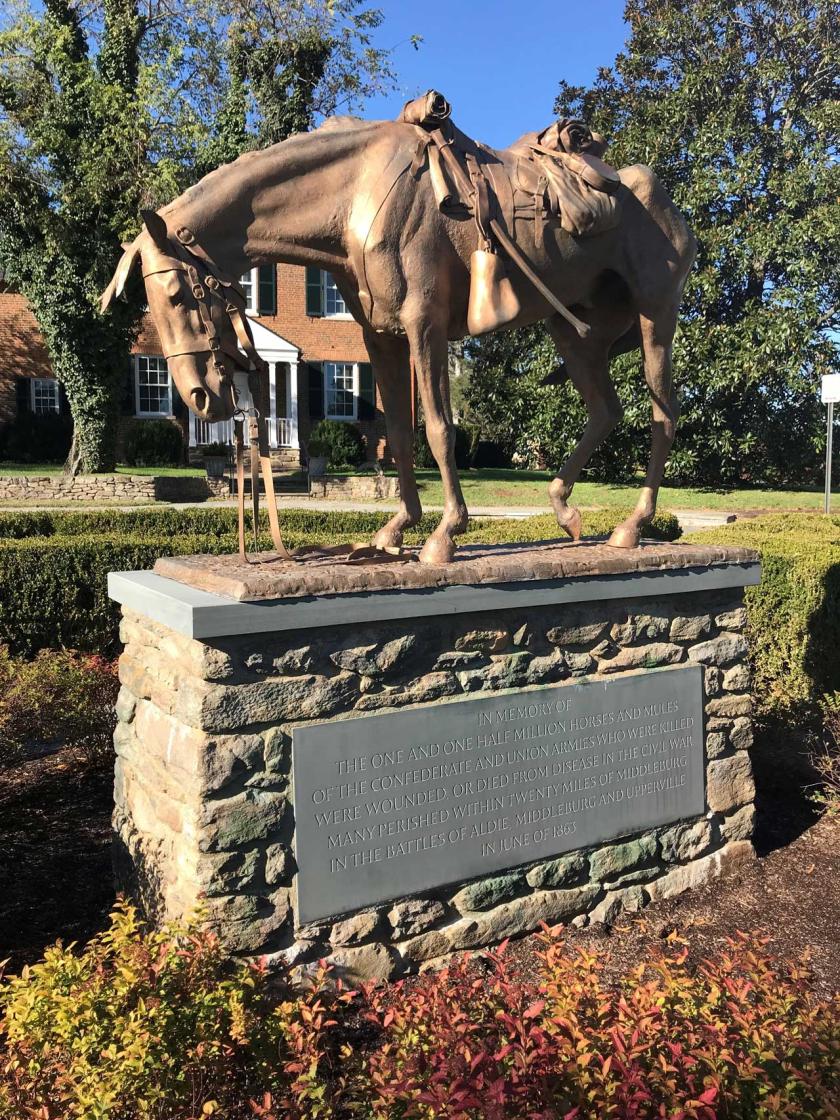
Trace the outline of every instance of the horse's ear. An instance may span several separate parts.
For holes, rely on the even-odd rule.
[[[167,227],[165,222],[157,212],[150,210],[142,210],[141,214],[145,227],[156,246],[165,252],[171,252]]]
[[[131,271],[138,259],[140,251],[136,240],[127,246],[111,280],[102,295],[100,303],[101,313],[105,312],[114,298],[118,298],[122,293]]]

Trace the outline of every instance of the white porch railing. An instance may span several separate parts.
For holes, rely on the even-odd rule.
[[[200,419],[190,414],[190,447],[196,447],[216,442],[233,444],[234,430],[233,420],[212,423]],[[292,419],[283,417],[268,417],[269,448],[297,447],[297,425]],[[246,446],[248,442],[248,432],[246,423],[244,433]]]
[[[281,448],[298,446],[296,422],[290,418],[282,417],[268,417],[268,425],[269,443],[271,447]]]

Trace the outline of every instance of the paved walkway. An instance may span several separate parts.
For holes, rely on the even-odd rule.
[[[377,512],[386,513],[396,511],[398,503],[392,500],[362,502],[340,499],[318,499],[299,494],[279,494],[278,503],[281,508],[315,510],[326,512],[336,511],[347,512]],[[716,527],[735,521],[737,516],[729,511],[669,510],[676,515],[685,533]],[[513,506],[470,506],[470,515],[475,518],[524,519],[550,512],[549,507]],[[236,507],[236,499],[213,500],[212,506]],[[424,505],[424,513],[442,512],[443,507],[436,505]],[[177,508],[183,508],[187,505],[206,508],[208,503],[184,503]],[[583,506],[583,510],[596,508]]]

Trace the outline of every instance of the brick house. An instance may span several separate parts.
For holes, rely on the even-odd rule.
[[[257,349],[270,367],[270,396],[269,437],[274,457],[291,465],[299,462],[301,447],[312,425],[323,417],[355,424],[366,438],[368,460],[385,456],[385,418],[359,327],[349,314],[330,274],[313,267],[282,265],[255,267],[242,278]],[[55,381],[38,327],[25,299],[12,291],[0,289],[0,336],[6,363],[0,375],[0,424],[11,423],[20,412],[67,412],[67,400],[60,385]],[[141,419],[171,418],[180,423],[190,450],[215,441],[232,441],[232,423],[208,424],[189,414],[174,390],[154,323],[146,315],[132,353],[123,406],[124,415]]]

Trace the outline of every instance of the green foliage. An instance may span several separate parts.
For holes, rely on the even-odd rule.
[[[609,139],[608,159],[617,166],[642,162],[654,168],[700,241],[697,261],[689,279],[674,348],[675,381],[683,409],[667,477],[699,483],[797,485],[819,480],[824,446],[824,418],[818,397],[819,375],[840,369],[836,333],[840,320],[840,164],[837,160],[840,41],[834,0],[751,0],[737,5],[730,0],[629,0],[624,11],[630,34],[625,49],[588,89],[561,84],[556,113],[581,117]],[[502,442],[530,464],[541,458],[557,467],[583,430],[586,413],[570,385],[544,389],[538,383],[558,362],[541,327],[471,342],[473,364],[467,413],[483,422],[485,434]],[[615,478],[631,473],[649,447],[649,405],[637,352],[614,360],[612,374],[626,417],[591,463],[596,478]]]
[[[746,589],[750,653],[754,665],[755,695],[758,714],[789,715],[813,710],[822,695],[840,689],[840,570],[840,518],[815,515],[777,515],[742,521],[728,527],[691,535],[692,543],[713,543],[756,548],[761,554],[762,576],[760,585]]]
[[[124,458],[127,465],[134,466],[175,466],[183,463],[185,456],[185,445],[181,427],[165,419],[153,420],[132,420],[126,427],[124,438]]]
[[[72,465],[87,472],[114,470],[119,409],[128,354],[142,310],[137,279],[133,277],[128,302],[118,301],[103,318],[97,304],[121,254],[120,243],[138,233],[140,205],[160,207],[206,172],[252,147],[279,140],[311,124],[314,116],[352,104],[393,82],[386,51],[373,45],[370,37],[382,18],[376,10],[361,9],[360,0],[244,0],[210,6],[190,0],[174,5],[155,0],[139,9],[138,0],[96,0],[91,6],[56,0],[44,5],[22,0],[0,22],[0,265],[5,277],[27,297],[45,340],[55,374],[66,388],[76,430]]]
[[[820,779],[819,785],[811,791],[811,797],[829,816],[836,817],[840,816],[840,690],[821,698],[820,706],[823,722],[823,736],[821,745],[812,753],[811,761]]]
[[[220,944],[211,936],[175,927],[159,932],[145,931],[132,907],[123,904],[112,914],[110,928],[91,942],[80,956],[58,946],[47,950],[44,961],[7,982],[3,996],[3,1030],[8,1046],[0,1090],[0,1117],[9,1120],[36,1104],[52,1117],[106,1120],[212,1115],[215,1107],[201,1107],[242,1087],[242,1061],[251,1060],[257,1077],[270,1034],[264,982],[257,969],[227,973]]]
[[[54,413],[38,414],[23,411],[2,432],[2,458],[16,462],[37,462],[60,463],[67,459],[72,439],[72,424],[69,417]]]
[[[204,458],[211,457],[220,457],[227,458],[231,452],[231,448],[229,444],[219,441],[207,444],[201,447],[201,453]]]
[[[14,659],[5,647],[0,646],[0,769],[18,760],[26,744],[59,744],[82,750],[87,757],[110,757],[115,720],[114,706],[119,685],[115,665],[97,655],[83,655],[68,651],[40,651],[31,659]]]
[[[326,455],[329,469],[338,470],[360,465],[365,459],[365,443],[363,437],[355,425],[339,421],[324,419],[313,426],[310,439],[321,449],[320,454]],[[316,454],[312,451],[310,442],[310,454]]]
[[[212,934],[174,925],[157,932],[144,929],[131,906],[120,904],[108,928],[80,952],[57,945],[41,961],[0,987],[0,1120],[16,1120],[23,1115],[78,1120],[194,1120],[200,1116],[300,1120],[352,1116],[389,1120],[399,1117],[456,1117],[460,1120],[529,1120],[534,1117],[607,1117],[771,1120],[834,1116],[840,1084],[840,1000],[811,995],[803,968],[776,965],[764,956],[762,939],[742,934],[712,959],[689,965],[687,943],[667,945],[612,984],[605,979],[597,952],[566,950],[555,932],[545,934],[534,977],[525,977],[504,949],[485,955],[480,971],[469,956],[407,984],[345,993],[322,966],[296,991],[280,983],[281,997],[272,996],[261,967],[230,966]]]
[[[131,64],[139,26],[135,0],[104,0],[100,57],[93,55],[82,11],[68,0],[56,0],[42,9],[23,7],[6,21],[0,36],[0,185],[5,202],[0,217],[0,265],[6,278],[28,298],[42,331],[56,376],[65,386],[74,418],[78,458],[85,470],[113,470],[118,409],[127,355],[138,312],[122,304],[106,324],[96,309],[97,299],[118,256],[120,234],[132,224],[142,196],[143,180],[136,166],[144,122],[139,111],[136,67]]]
[[[131,511],[105,510],[90,513],[55,511],[11,512],[0,515],[0,639],[14,651],[29,654],[41,648],[66,647],[108,653],[117,653],[119,608],[107,596],[107,576],[110,571],[149,569],[158,557],[198,553],[225,554],[237,551],[236,510],[230,509],[148,510]],[[280,518],[285,542],[293,548],[312,543],[342,544],[370,537],[384,524],[384,514],[284,510]],[[558,538],[559,529],[550,515],[520,520],[474,519],[470,524],[471,532],[461,538],[464,543]],[[585,515],[584,532],[604,536],[626,516],[627,511],[595,511]],[[434,530],[440,515],[426,513],[417,527],[406,534],[406,544],[417,545]],[[671,540],[679,534],[678,522],[670,514],[658,517],[650,532]],[[271,549],[271,540],[263,524],[261,547]]]

